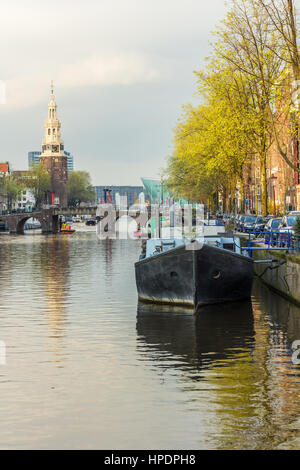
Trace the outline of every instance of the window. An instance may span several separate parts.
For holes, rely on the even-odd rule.
[[[51,131],[51,129],[48,129],[48,135],[50,135]]]

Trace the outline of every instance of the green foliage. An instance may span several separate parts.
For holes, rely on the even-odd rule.
[[[245,111],[244,115],[240,111],[241,105],[233,85],[228,69],[217,70],[215,66],[205,72],[196,72],[198,80],[198,92],[201,97],[202,104],[196,108],[190,105],[183,107],[183,115],[175,130],[174,143],[174,151],[168,163],[167,173],[169,177],[168,181],[173,190],[187,198],[196,201],[205,202],[213,197],[217,192],[230,193],[235,189],[237,182],[242,180],[243,168],[250,159],[251,150],[248,139],[250,125],[255,126],[254,118]]]
[[[291,111],[289,99],[283,106],[284,99],[290,86],[290,79],[287,71],[288,51],[282,47],[282,36],[278,28],[270,26],[270,18],[262,1],[252,0],[232,0],[232,7],[215,33],[214,52],[209,59],[205,69],[196,72],[198,94],[201,100],[201,105],[194,107],[190,105],[184,107],[182,116],[175,130],[174,151],[168,162],[167,174],[170,186],[179,193],[190,199],[199,200],[208,199],[217,193],[234,201],[237,184],[240,189],[240,200],[244,200],[245,171],[251,163],[259,166],[258,173],[260,178],[262,211],[266,215],[268,207],[267,186],[267,163],[268,153],[274,141],[278,141],[278,128],[286,122],[286,115]]]
[[[12,208],[12,205],[17,199],[20,194],[24,191],[25,187],[25,186],[12,175],[7,175],[9,176],[4,176],[2,180],[2,194],[7,200],[7,205],[9,210],[13,209]]]
[[[69,174],[68,182],[67,187],[68,199],[68,203],[70,206],[74,206],[78,205],[82,202],[94,202],[96,198],[96,194],[93,188],[91,183],[91,179],[89,173],[85,171],[74,171]]]
[[[31,190],[35,198],[37,207],[40,207],[44,199],[45,201],[45,191],[51,191],[51,179],[50,175],[45,168],[42,162],[38,162],[40,163],[37,165],[33,163],[30,169],[30,176],[26,182],[27,185]]]

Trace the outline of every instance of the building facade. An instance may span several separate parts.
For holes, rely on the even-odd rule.
[[[275,140],[269,149],[266,164],[266,189],[268,201],[268,213],[274,215],[281,215],[289,211],[300,211],[300,174],[287,164],[281,155]],[[262,214],[262,192],[260,163],[258,157],[254,157],[244,173],[245,205],[245,212],[253,214]],[[297,168],[300,166],[299,141],[293,130],[293,124],[292,117],[278,124],[278,133],[282,147],[286,152],[288,160]],[[240,200],[237,207],[241,207],[241,202]]]
[[[24,209],[28,211],[29,212],[35,207],[36,201],[34,196],[31,190],[27,188],[17,197],[17,199],[13,202],[12,206],[12,209]]]
[[[32,172],[25,170],[17,170],[13,172],[13,177],[20,183],[24,186],[24,190],[18,195],[16,199],[12,204],[12,209],[25,209],[29,211],[35,207],[36,202],[35,197],[31,189],[27,186],[28,180],[31,180],[32,176]]]
[[[48,106],[48,116],[44,124],[45,131],[44,138],[42,142],[42,152],[39,158],[39,161],[43,162],[45,168],[49,173],[51,177],[52,191],[52,203],[62,206],[67,206],[67,191],[68,169],[67,155],[65,154],[64,147],[64,143],[61,137],[61,124],[57,116],[57,106],[53,92],[53,87],[52,85],[50,99]]]

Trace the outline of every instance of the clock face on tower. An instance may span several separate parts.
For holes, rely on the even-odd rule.
[[[52,151],[54,152],[58,152],[59,150],[59,146],[57,145],[52,145]]]

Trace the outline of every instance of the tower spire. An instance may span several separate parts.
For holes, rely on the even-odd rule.
[[[43,163],[45,168],[51,176],[52,190],[55,196],[54,199],[59,201],[60,205],[67,206],[67,194],[66,185],[68,177],[67,166],[67,157],[64,150],[64,143],[61,137],[61,131],[60,133],[61,124],[57,115],[57,106],[55,101],[53,80],[51,80],[51,85],[50,89],[51,93],[48,105],[48,116],[44,124],[45,131],[44,138],[42,142],[42,152],[39,160]]]

